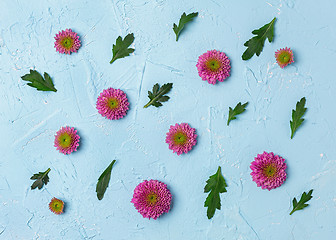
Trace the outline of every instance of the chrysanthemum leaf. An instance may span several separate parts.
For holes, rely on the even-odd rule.
[[[159,107],[163,105],[159,102],[154,102],[152,105],[156,107]]]
[[[153,86],[153,90],[151,91],[153,91],[153,95],[157,95],[158,91],[160,88],[158,83]]]
[[[229,114],[227,122],[227,125],[229,125],[230,121],[236,119],[236,116],[242,113],[246,110],[246,106],[248,105],[248,102],[247,102],[242,105],[240,101],[235,107],[233,110],[230,106],[229,109]]]
[[[293,209],[290,213],[291,216],[295,211],[304,209],[306,207],[310,205],[305,202],[308,202],[310,199],[311,201],[313,189],[311,189],[308,193],[308,194],[305,192],[304,191],[298,203],[296,199],[294,196],[293,203]]]
[[[35,70],[30,70],[30,73],[25,75],[20,78],[25,81],[29,81],[31,83],[27,83],[27,85],[37,89],[39,91],[52,91],[56,92],[58,90],[56,90],[52,81],[48,73],[44,73],[44,77],[43,79],[42,75]]]
[[[256,30],[252,31],[252,34],[256,35],[256,36],[245,42],[244,46],[248,47],[247,48],[245,52],[243,53],[242,58],[243,60],[247,60],[251,58],[255,53],[258,57],[263,49],[265,40],[268,39],[269,42],[272,42],[274,37],[274,24],[276,20],[276,18],[274,18],[271,22]]]
[[[175,32],[176,36],[176,41],[178,41],[179,35],[183,29],[186,23],[191,22],[197,15],[198,17],[198,12],[194,12],[187,15],[186,15],[185,11],[181,16],[180,21],[179,19],[179,23],[178,27],[174,22],[173,27],[173,31]]]
[[[36,174],[35,174],[29,179],[34,180],[35,180],[31,187],[32,190],[36,188],[40,189],[49,182],[49,180],[48,173],[52,170],[49,168],[44,172],[40,172]]]
[[[208,219],[210,219],[214,216],[216,209],[220,210],[221,208],[221,204],[220,195],[218,194],[223,193],[228,191],[226,189],[227,185],[223,176],[221,172],[221,167],[219,166],[217,171],[214,175],[210,176],[208,180],[205,182],[207,183],[204,189],[204,193],[210,192],[204,204],[204,207],[208,207],[207,211],[207,215]]]
[[[301,124],[303,123],[304,119],[302,118],[305,113],[307,109],[305,106],[306,100],[304,96],[296,105],[296,109],[294,110],[293,108],[292,113],[292,121],[290,121],[291,133],[291,139],[292,139],[295,133]]]
[[[168,96],[163,96],[157,101],[161,102],[165,102],[169,100],[171,98]]]
[[[150,100],[144,107],[145,108],[146,108],[151,105],[158,107],[162,106],[162,104],[160,103],[168,101],[170,98],[169,96],[165,95],[165,94],[169,93],[172,88],[173,84],[174,83],[169,83],[165,84],[160,87],[158,83],[156,83],[153,87],[152,92],[148,91],[148,96]]]
[[[109,184],[110,179],[111,175],[112,168],[116,160],[113,160],[111,163],[100,176],[99,178],[96,187],[97,197],[100,201],[104,196],[105,192]]]
[[[153,93],[149,91],[148,92],[148,97],[152,100],[154,97]]]
[[[113,51],[113,56],[110,62],[111,65],[116,59],[123,58],[130,55],[130,54],[134,52],[135,49],[128,47],[133,43],[134,39],[134,34],[132,33],[130,34],[128,34],[123,41],[121,36],[120,36],[116,39],[116,43],[117,44],[113,45],[112,53]]]

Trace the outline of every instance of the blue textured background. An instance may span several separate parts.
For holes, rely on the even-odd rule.
[[[0,7],[0,152],[0,239],[61,239],[70,240],[85,239],[152,240],[157,239],[234,240],[267,240],[334,239],[336,231],[336,172],[335,99],[336,83],[334,75],[336,50],[335,1],[291,0],[226,1],[220,0],[148,0],[48,1],[0,0]],[[155,221],[142,218],[130,202],[135,186],[143,180],[152,178],[166,182],[174,196],[172,211]],[[270,192],[257,187],[250,177],[250,163],[256,155],[266,150],[275,152],[285,158],[288,166],[288,178],[284,185]],[[224,50],[231,59],[232,69],[230,79],[214,86],[200,80],[195,66],[198,56],[210,49]],[[125,91],[130,101],[130,110],[124,119],[117,121],[106,120],[97,113],[95,102],[99,93],[107,87],[120,88]],[[168,149],[164,139],[170,124],[186,122],[197,129],[198,143],[189,154],[178,156]],[[206,216],[204,186],[209,176],[215,173],[219,164],[228,183],[227,193],[221,195],[222,209],[209,221]],[[241,56],[245,49],[243,43],[252,36],[251,31],[271,21],[276,16],[274,43],[266,43],[262,55],[243,62]],[[59,128],[66,125],[77,127],[81,138],[79,151],[68,156],[58,153],[53,145],[54,135]],[[83,45],[77,54],[67,55],[58,54],[53,47],[55,33],[66,28],[71,28],[79,34]],[[58,89],[57,93],[37,92],[19,78],[31,69],[49,73]],[[142,109],[148,99],[147,92],[156,83],[174,82],[170,101],[160,108]],[[119,35],[125,36],[129,31],[135,34],[135,54],[110,64],[112,44]],[[294,105],[304,95],[307,99],[306,121],[291,141],[289,122]],[[95,188],[98,177],[113,159],[118,160],[113,169],[110,185],[102,201],[97,201]],[[199,17],[187,27],[177,43],[171,26],[185,12],[199,11]],[[295,63],[284,69],[275,64],[274,51],[285,46],[294,49]],[[291,200],[312,188],[315,192],[309,207],[290,216]],[[49,184],[41,190],[30,191],[31,174],[52,168]],[[229,106],[233,107],[239,102],[250,101],[249,109],[227,128],[226,123]],[[48,203],[53,196],[66,201],[66,213],[59,217],[48,210]]]

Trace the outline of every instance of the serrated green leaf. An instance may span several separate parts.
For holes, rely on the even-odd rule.
[[[151,101],[153,99],[154,95],[153,96],[152,92],[148,91],[148,96],[150,99]]]
[[[171,98],[169,96],[162,96],[158,101],[162,103],[162,102],[166,102]]]
[[[311,189],[308,193],[308,194],[305,192],[302,194],[299,202],[298,203],[296,199],[294,196],[293,203],[293,209],[290,213],[291,216],[295,211],[304,209],[306,207],[310,205],[305,203],[312,199],[312,195],[313,189]]]
[[[52,91],[57,92],[51,79],[49,75],[45,72],[44,75],[44,79],[43,79],[42,75],[35,70],[30,70],[30,73],[25,75],[21,77],[22,80],[30,82],[31,83],[27,83],[28,86],[35,88],[39,91]]]
[[[120,36],[116,39],[116,43],[117,44],[113,45],[112,53],[113,51],[113,56],[110,62],[111,65],[116,59],[123,58],[130,55],[130,54],[134,52],[135,49],[128,47],[133,43],[134,39],[134,34],[132,33],[130,34],[128,34],[123,41],[121,36]]]
[[[247,60],[251,58],[255,53],[258,57],[259,56],[263,49],[266,38],[270,42],[272,42],[274,37],[274,24],[276,20],[276,18],[274,18],[271,22],[256,30],[252,31],[252,34],[257,35],[244,43],[244,44],[247,48],[243,54],[242,57],[243,60]]]
[[[214,216],[216,209],[220,210],[221,208],[221,204],[220,195],[218,194],[223,193],[228,191],[226,189],[227,185],[223,176],[221,172],[221,167],[219,166],[217,171],[214,175],[210,176],[208,180],[205,182],[207,183],[204,189],[204,193],[210,192],[204,204],[204,207],[208,207],[207,211],[207,215],[208,219],[210,219]]]
[[[194,12],[187,15],[186,15],[185,11],[181,16],[180,21],[179,19],[179,23],[178,27],[174,22],[173,26],[173,30],[176,35],[176,41],[178,41],[179,35],[183,29],[186,23],[191,22],[197,15],[198,17],[198,12]]]
[[[292,121],[290,121],[291,133],[291,140],[297,130],[301,125],[303,123],[304,119],[302,118],[305,113],[307,109],[305,106],[306,100],[304,96],[296,105],[296,109],[294,110],[292,110]]]
[[[48,173],[52,170],[49,168],[44,172],[40,172],[36,174],[35,174],[29,179],[34,180],[35,180],[33,184],[31,186],[32,191],[33,189],[38,188],[40,190],[45,184],[46,186],[49,181]]]
[[[151,104],[154,105],[152,106],[159,107],[163,105],[159,102],[155,102]]]
[[[151,91],[153,91],[153,95],[156,95],[158,92],[159,88],[160,88],[158,83],[153,86],[153,90]]]
[[[229,109],[229,117],[228,115],[227,125],[229,125],[230,121],[234,120],[235,118],[236,120],[236,116],[242,113],[246,110],[246,106],[248,105],[248,102],[247,102],[242,105],[240,101],[235,107],[233,110],[230,106]]]
[[[113,166],[116,161],[117,160],[113,160],[111,163],[100,176],[99,178],[96,187],[97,197],[100,201],[103,198],[110,181],[111,173]]]
[[[158,107],[162,106],[161,102],[165,102],[169,100],[170,98],[171,97],[164,95],[168,93],[169,93],[172,88],[173,84],[174,83],[169,83],[162,85],[161,89],[158,83],[156,83],[153,87],[152,92],[148,91],[148,96],[150,100],[144,107],[145,108],[146,108],[151,105],[157,107]]]

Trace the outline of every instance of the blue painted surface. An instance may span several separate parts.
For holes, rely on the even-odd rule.
[[[0,239],[124,239],[141,240],[145,239],[246,240],[267,240],[334,239],[336,231],[336,161],[335,110],[334,105],[336,86],[334,75],[336,30],[335,1],[327,0],[320,3],[310,0],[223,1],[219,0],[194,1],[180,0],[158,0],[44,1],[0,0],[0,109],[0,152]],[[171,211],[155,221],[142,218],[130,202],[135,186],[143,180],[152,178],[166,182],[175,198]],[[288,178],[284,185],[270,192],[257,187],[250,177],[250,163],[256,155],[266,150],[275,152],[285,158],[288,166]],[[210,49],[225,51],[232,61],[232,76],[226,81],[213,86],[200,80],[195,66],[198,56]],[[97,113],[95,102],[99,92],[108,87],[120,88],[126,92],[130,102],[130,110],[124,119],[117,121],[106,120]],[[189,154],[178,156],[168,149],[164,139],[170,124],[186,122],[197,129],[198,143]],[[206,195],[202,192],[207,179],[220,165],[228,184],[228,192],[222,195],[222,210],[217,212],[212,220],[208,220],[203,206]],[[241,60],[245,41],[252,37],[251,31],[269,22],[275,15],[278,19],[275,26],[275,39],[272,44],[266,43],[262,55],[245,62]],[[59,128],[66,125],[77,127],[81,138],[79,151],[68,156],[58,153],[53,146],[54,135]],[[53,46],[53,35],[66,28],[71,28],[80,35],[83,45],[77,54],[69,56],[57,54]],[[59,92],[55,93],[38,92],[19,79],[32,68],[50,74]],[[170,101],[160,108],[142,109],[148,100],[147,93],[157,83],[174,82]],[[112,44],[119,35],[125,36],[129,31],[135,34],[135,54],[110,64]],[[306,121],[291,141],[289,123],[295,103],[304,95],[307,99]],[[118,161],[113,168],[110,185],[102,201],[96,200],[95,185],[100,174],[114,158]],[[172,26],[184,12],[199,11],[199,17],[184,30],[176,44]],[[285,46],[294,49],[295,63],[281,70],[275,63],[274,51]],[[291,200],[312,188],[315,192],[309,207],[290,216]],[[41,190],[30,191],[31,174],[52,168],[49,184]],[[228,106],[234,106],[239,102],[249,101],[248,110],[227,127]],[[48,203],[53,196],[66,201],[66,213],[59,217],[48,210]]]

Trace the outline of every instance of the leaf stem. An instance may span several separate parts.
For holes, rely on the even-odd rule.
[[[43,175],[42,178],[44,178],[51,170],[52,169],[48,168]]]
[[[146,108],[150,106],[152,101],[150,101],[142,108]]]
[[[262,38],[265,36],[274,23],[276,19],[276,18],[275,16],[271,22],[270,22],[268,27],[265,32],[262,36]]]
[[[119,57],[119,53],[116,53],[112,58],[110,62],[111,65],[115,60],[117,60]]]

